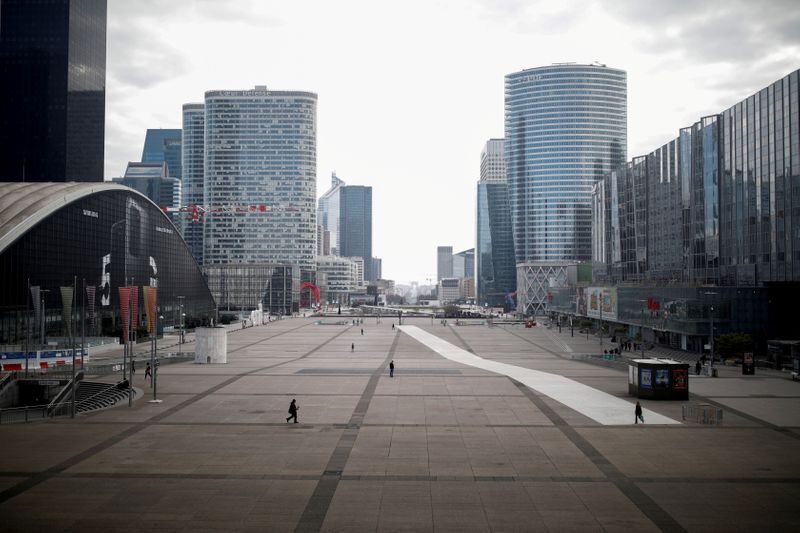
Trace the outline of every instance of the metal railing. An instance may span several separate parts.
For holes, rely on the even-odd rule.
[[[687,420],[706,425],[721,425],[723,421],[723,409],[710,404],[684,404],[682,407],[682,419]]]

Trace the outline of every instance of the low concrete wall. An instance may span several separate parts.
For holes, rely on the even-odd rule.
[[[214,327],[212,328],[196,328],[195,333],[196,344],[195,347],[195,363],[200,364],[223,364],[227,363],[227,330],[223,327]]]

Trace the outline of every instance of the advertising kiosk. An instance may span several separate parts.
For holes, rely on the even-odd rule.
[[[629,394],[638,398],[660,400],[679,400],[684,401],[688,400],[689,364],[667,359],[654,359],[633,359],[629,365]]]

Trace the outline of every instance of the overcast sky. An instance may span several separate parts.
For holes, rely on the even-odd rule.
[[[139,161],[146,128],[180,128],[182,103],[202,101],[206,89],[247,89],[259,84],[274,90],[306,90],[318,93],[317,197],[329,187],[331,170],[349,184],[373,186],[373,253],[383,259],[383,277],[402,282],[436,277],[436,245],[453,245],[455,252],[475,246],[475,210],[480,151],[486,139],[503,136],[503,80],[507,73],[557,62],[601,62],[628,72],[628,158],[652,151],[702,116],[718,112],[800,66],[800,10],[796,1],[679,0],[547,1],[502,0],[495,2],[475,0],[379,2],[322,1],[110,0],[108,8],[106,147],[106,178],[121,176],[128,161]]]

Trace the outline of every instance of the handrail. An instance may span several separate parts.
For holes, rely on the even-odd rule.
[[[109,391],[117,388],[118,384],[110,384],[110,385],[90,396],[76,403],[76,409],[81,406],[88,402],[93,400],[100,395],[104,394]]]
[[[12,382],[15,376],[16,372],[10,372],[5,375],[1,377],[0,378],[0,391],[2,391],[5,386],[6,386]]]
[[[68,393],[72,393],[73,386],[73,380],[71,379],[53,399],[48,405],[48,413],[52,411],[50,410],[57,404],[61,403],[61,401]],[[79,371],[75,376],[74,381],[76,382],[82,380],[84,375],[83,371]]]

